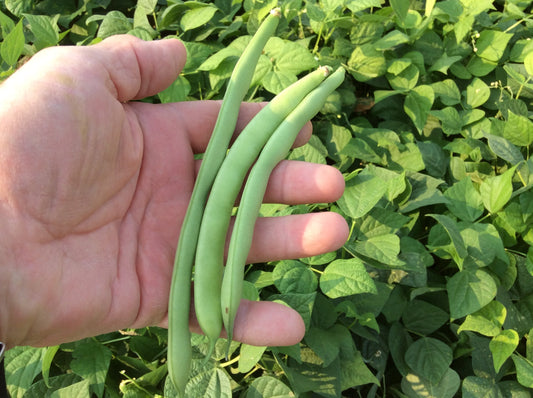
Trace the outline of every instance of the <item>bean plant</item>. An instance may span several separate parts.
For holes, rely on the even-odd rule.
[[[344,216],[350,227],[350,237],[341,249],[320,256],[246,265],[242,295],[251,300],[277,300],[297,309],[307,328],[303,342],[289,347],[255,347],[232,341],[227,358],[227,341],[220,338],[209,361],[203,360],[208,348],[205,336],[192,334],[191,380],[185,389],[188,397],[278,397],[513,398],[532,397],[533,385],[533,161],[530,157],[533,134],[533,29],[532,1],[522,0],[231,0],[202,1],[160,0],[0,0],[0,80],[8,77],[28,58],[45,47],[61,45],[90,45],[112,35],[126,33],[148,40],[177,36],[185,43],[189,57],[183,73],[167,90],[144,100],[156,103],[222,98],[235,63],[268,11],[277,6],[283,13],[274,37],[267,42],[244,100],[267,101],[320,65],[346,68],[346,78],[313,120],[314,133],[307,145],[293,150],[288,158],[332,165],[345,174],[346,193],[336,203],[292,206],[264,203],[260,209],[262,217],[332,210]],[[46,348],[16,347],[6,353],[7,384],[13,397],[175,397],[167,376],[167,329],[149,328],[125,330]]]

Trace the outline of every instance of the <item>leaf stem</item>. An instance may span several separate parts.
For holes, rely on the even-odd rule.
[[[219,364],[219,366],[223,368],[229,366],[233,364],[239,360],[241,355],[238,355],[232,359],[229,360],[223,363]]]
[[[321,40],[322,36],[322,35],[324,24],[321,24],[320,29],[318,33],[318,35],[312,53],[315,54],[318,52],[319,41]]]
[[[529,77],[520,85],[515,98],[518,99],[519,99],[521,93],[525,85],[531,80],[531,76],[527,76]]]

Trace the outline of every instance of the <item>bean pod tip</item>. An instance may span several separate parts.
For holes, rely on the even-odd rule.
[[[333,70],[332,67],[326,65],[324,66],[320,66],[319,69],[320,70],[322,71],[325,77],[329,76]]]
[[[281,9],[278,7],[274,8],[270,11],[270,14],[276,17],[281,17]]]

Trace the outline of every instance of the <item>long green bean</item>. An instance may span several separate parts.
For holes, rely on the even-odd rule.
[[[239,59],[230,78],[213,132],[204,155],[201,167],[195,183],[187,212],[182,225],[175,258],[169,299],[168,318],[169,337],[168,342],[168,365],[169,375],[179,394],[183,396],[189,375],[192,357],[191,336],[189,328],[189,320],[191,293],[191,277],[200,223],[207,197],[213,181],[226,153],[229,143],[234,131],[241,103],[248,90],[260,55],[267,41],[274,33],[279,21],[280,13],[276,8],[262,23]]]
[[[345,72],[344,68],[339,68],[309,94],[302,101],[287,117],[279,126],[267,142],[253,167],[246,181],[237,212],[235,223],[231,236],[225,270],[223,277],[221,295],[221,312],[224,318],[226,330],[232,331],[235,318],[242,295],[242,288],[245,264],[251,247],[254,227],[259,213],[270,174],[275,166],[286,157],[298,133],[307,121],[311,119],[317,114],[324,104],[328,95],[334,91],[344,80]]]
[[[275,129],[309,92],[319,85],[329,73],[329,68],[321,67],[288,87],[271,100],[247,125],[231,147],[218,172],[214,182],[204,211],[197,244],[194,279],[195,313],[202,330],[209,339],[209,348],[206,357],[210,358],[222,329],[222,316],[220,312],[220,296],[224,259],[225,242],[233,207],[248,170]],[[231,328],[228,332],[228,340],[232,338]]]

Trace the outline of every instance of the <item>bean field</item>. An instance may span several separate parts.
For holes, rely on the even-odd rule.
[[[142,101],[160,103],[223,98],[233,70],[247,43],[273,8],[281,10],[279,24],[260,55],[244,101],[268,101],[321,65],[345,70],[344,80],[325,100],[313,120],[313,135],[308,143],[291,151],[287,158],[331,165],[343,172],[346,184],[344,195],[334,203],[303,205],[262,204],[259,215],[270,217],[330,210],[343,215],[351,229],[343,248],[320,256],[246,265],[242,293],[248,300],[279,301],[299,311],[307,330],[300,344],[287,347],[259,347],[233,342],[218,338],[211,353],[206,336],[191,334],[191,376],[185,390],[186,397],[415,398],[527,398],[533,395],[533,162],[530,157],[533,141],[533,2],[525,0],[231,0],[199,1],[153,0],[0,0],[0,80],[7,78],[26,60],[45,47],[69,45],[89,46],[115,34],[131,34],[148,41],[178,36],[185,44],[188,56],[183,72],[167,89]],[[6,353],[6,379],[12,398],[73,397],[177,397],[168,376],[168,330],[156,327],[119,331],[46,348],[16,347]]]

